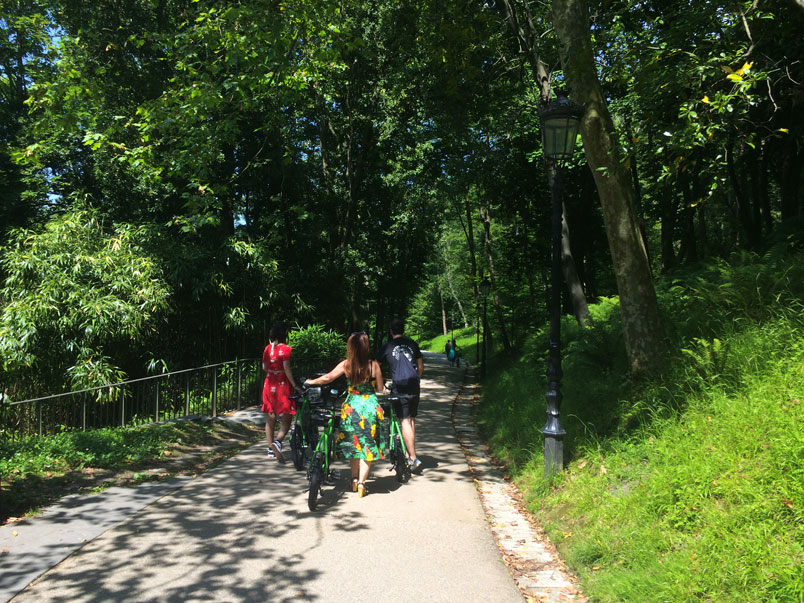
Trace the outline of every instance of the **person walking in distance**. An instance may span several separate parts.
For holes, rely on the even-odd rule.
[[[282,450],[282,441],[289,430],[293,415],[296,413],[294,401],[289,398],[293,391],[301,391],[295,380],[291,368],[291,347],[287,345],[287,327],[284,322],[278,322],[271,329],[269,335],[270,342],[263,352],[262,361],[262,367],[266,374],[263,390],[262,412],[266,414],[266,422],[265,431],[268,444],[268,458],[275,458],[281,462],[286,462]],[[280,423],[279,433],[275,433],[277,418]]]
[[[420,473],[422,464],[417,456],[415,448],[415,420],[417,415],[420,398],[420,381],[424,368],[422,354],[417,343],[404,335],[404,322],[398,318],[394,318],[390,324],[390,331],[391,339],[383,346],[378,355],[378,360],[386,362],[389,366],[392,382],[392,392],[404,395],[398,401],[394,401],[394,411],[400,423],[403,438],[408,455],[408,461],[412,471]]]
[[[453,338],[451,346],[451,350],[449,356],[451,360],[455,367],[460,367],[460,349]]]

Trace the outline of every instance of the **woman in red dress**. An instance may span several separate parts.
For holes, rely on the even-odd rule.
[[[294,378],[290,362],[292,348],[287,345],[287,327],[284,322],[279,322],[272,327],[269,335],[270,343],[264,350],[262,358],[262,367],[266,374],[263,390],[262,412],[266,414],[266,425],[265,429],[268,446],[268,454],[270,458],[275,458],[281,462],[286,462],[282,452],[282,441],[289,430],[292,419],[296,412],[294,401],[289,398],[293,391],[301,391]],[[275,434],[275,428],[278,417],[280,424],[279,432]]]

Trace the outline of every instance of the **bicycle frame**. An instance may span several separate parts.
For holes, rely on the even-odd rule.
[[[386,415],[388,415],[390,423],[389,428],[389,441],[388,445],[389,455],[389,460],[392,466],[391,470],[395,471],[398,482],[403,483],[409,480],[411,476],[411,472],[407,461],[408,455],[402,434],[400,423],[394,411],[392,402],[400,399],[406,396],[405,394],[400,394],[392,392],[387,400],[387,404],[382,406]]]
[[[297,410],[294,421],[291,427],[290,438],[290,446],[292,451],[294,467],[300,472],[304,468],[306,459],[309,458],[317,440],[317,433],[312,423],[312,406],[308,392],[306,390],[301,394],[296,394],[289,397],[297,402]]]
[[[308,507],[313,512],[316,508],[319,494],[323,483],[330,474],[330,464],[334,456],[335,431],[340,419],[340,413],[339,402],[347,393],[335,393],[331,406],[315,410],[317,416],[312,417],[314,423],[318,420],[327,419],[322,432],[320,433],[307,470],[307,478],[309,483],[308,500]]]

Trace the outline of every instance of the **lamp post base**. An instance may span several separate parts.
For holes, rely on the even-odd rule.
[[[563,437],[545,434],[544,439],[544,475],[547,480],[557,473],[563,471]]]

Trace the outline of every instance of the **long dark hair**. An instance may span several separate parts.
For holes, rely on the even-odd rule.
[[[344,366],[344,370],[350,383],[356,384],[360,384],[368,381],[371,375],[371,370],[369,340],[368,335],[364,332],[352,333],[347,341],[347,358]]]

